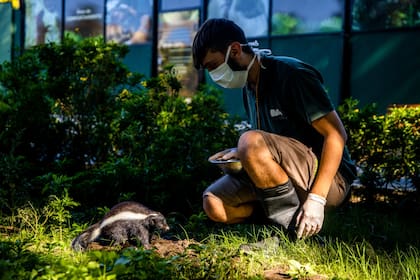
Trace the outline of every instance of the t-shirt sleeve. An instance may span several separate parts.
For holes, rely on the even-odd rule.
[[[294,107],[294,111],[306,122],[310,124],[314,121],[324,116],[335,109],[334,108],[322,82],[322,78],[318,71],[308,66],[304,65],[295,69],[291,72],[286,84],[290,95],[290,104]]]

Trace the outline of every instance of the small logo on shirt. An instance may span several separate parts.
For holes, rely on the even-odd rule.
[[[276,108],[277,109],[270,109],[270,115],[273,119],[274,118],[286,119],[287,117],[280,109]]]

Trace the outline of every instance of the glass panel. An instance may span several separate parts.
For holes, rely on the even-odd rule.
[[[104,28],[104,1],[88,0],[67,0],[65,3],[65,32],[78,36],[82,37],[86,37],[103,36]],[[53,1],[58,1],[56,0],[50,0]]]
[[[201,1],[199,0],[175,0],[177,1],[171,0],[162,0],[161,3],[161,12],[165,11],[176,10],[185,10],[195,8],[197,8],[201,6]]]
[[[355,0],[353,8],[353,30],[368,30],[383,29],[407,27],[420,26],[420,1],[395,0],[391,1],[387,0]]]
[[[380,111],[385,112],[390,104],[418,104],[420,100],[420,70],[419,72],[420,58],[419,54],[420,46],[420,31],[402,31],[398,32],[379,32],[352,34],[352,65],[350,77],[351,77],[351,96],[359,100],[361,106],[374,102],[376,103]]]
[[[5,61],[10,61],[11,57],[12,37],[12,9],[10,4],[2,4],[0,1],[0,14],[2,15],[0,19],[0,63],[3,63]]]
[[[284,55],[298,58],[308,63],[316,68],[323,75],[324,84],[328,91],[331,100],[336,106],[340,100],[340,86],[342,70],[342,47],[343,49],[342,35],[338,33],[326,35],[322,33],[311,36],[289,36],[273,38],[271,42],[271,48],[274,54],[279,55]]]
[[[6,3],[10,3],[12,7],[12,8],[17,10],[20,9],[20,1],[18,0],[0,0],[0,4]]]
[[[26,7],[25,24],[25,47],[29,47],[37,44],[41,44],[51,42],[60,42],[61,38],[62,6],[62,1],[52,0],[26,0],[25,3]]]
[[[344,10],[344,0],[321,0],[317,1],[311,0],[273,0],[272,29],[272,35],[280,35],[295,34],[319,32],[330,32],[339,31],[342,29],[342,25]]]
[[[225,0],[210,0],[208,6],[208,18],[227,18],[233,21],[243,29],[247,37],[253,37],[266,36],[268,33],[268,14],[269,4],[268,0],[231,0],[233,1]]]
[[[152,24],[153,0],[108,0],[106,5],[107,9],[106,26],[106,37],[107,41],[111,41],[119,43],[132,44],[139,44],[151,41],[152,29]]]
[[[196,88],[198,80],[197,72],[193,66],[191,49],[192,41],[198,28],[199,10],[192,10],[186,11],[161,13],[159,16],[159,37],[158,44],[159,52],[158,63],[159,71],[163,70],[166,65],[174,65],[174,68],[183,86],[181,93],[182,95],[187,96],[192,95]]]

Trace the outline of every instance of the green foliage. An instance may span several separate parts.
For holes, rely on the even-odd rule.
[[[183,201],[184,206],[190,207],[193,201],[200,201],[201,187],[200,183],[211,180],[215,174],[212,170],[207,161],[208,156],[224,147],[235,145],[238,135],[228,115],[221,107],[219,92],[208,87],[204,87],[188,100],[176,94],[177,90],[172,88],[166,89],[160,88],[162,84],[139,95],[128,91],[122,91],[117,100],[121,104],[122,113],[112,124],[116,131],[114,140],[115,148],[128,158],[131,163],[139,167],[140,180],[145,188],[138,190],[143,198],[150,198],[154,205],[164,205],[172,201]],[[148,82],[144,84],[148,87],[152,84]],[[190,200],[192,193],[195,198]]]
[[[275,13],[274,15],[273,13],[272,24],[272,34],[275,35],[287,35],[296,32],[299,23],[298,19],[294,17],[287,14],[281,13]]]
[[[301,240],[295,240],[275,226],[244,224],[226,225],[210,224],[200,215],[191,218],[185,226],[188,232],[189,238],[181,238],[180,242],[190,246],[178,247],[170,254],[163,256],[156,249],[131,248],[99,251],[93,250],[83,253],[75,252],[70,249],[70,240],[79,230],[77,226],[63,226],[63,242],[55,232],[57,227],[48,227],[34,239],[35,234],[27,228],[5,234],[1,227],[0,244],[0,279],[265,279],[263,272],[269,270],[276,271],[275,275],[281,275],[295,279],[376,279],[416,279],[419,272],[418,264],[420,259],[418,226],[407,215],[393,211],[383,212],[378,209],[368,212],[362,204],[354,204],[349,207],[345,207],[336,212],[327,212],[325,224],[319,237]],[[273,236],[278,237],[279,242],[266,242],[263,246],[247,252],[239,249],[242,244]],[[58,202],[50,202],[40,208],[71,210],[65,194],[59,198],[51,199]],[[55,223],[50,215],[49,222]],[[205,239],[196,239],[202,235]]]
[[[176,272],[176,267],[173,263],[171,258],[165,259],[158,256],[155,252],[148,250],[143,251],[130,248],[123,251],[121,255],[109,266],[109,273],[115,275],[119,279],[137,279],[141,280],[152,279],[176,279],[174,276]]]
[[[371,188],[381,187],[385,184],[391,184],[404,178],[411,180],[418,191],[419,187],[420,161],[420,107],[398,107],[390,108],[386,115],[382,115],[378,114],[375,104],[371,104],[359,109],[357,100],[353,99],[347,99],[338,109],[349,136],[348,146],[353,157],[356,161],[362,172],[360,178],[363,184]]]
[[[353,158],[362,170],[361,181],[373,188],[378,185],[380,185],[381,176],[380,175],[381,165],[383,162],[382,135],[383,137],[383,116],[378,116],[376,112],[376,104],[371,104],[362,109],[357,108],[358,100],[350,98],[345,101],[338,109],[341,118],[347,130],[348,138],[347,144]]]
[[[9,154],[5,155],[1,154],[0,163],[0,204],[2,210],[8,210],[7,212],[9,213],[19,205],[21,201],[19,197],[26,197],[27,192],[30,187],[28,175],[31,174],[31,167],[22,155],[13,155],[11,151]]]
[[[53,43],[32,47],[16,60],[2,64],[0,74],[0,159],[0,176],[2,211],[8,212],[27,201],[29,197],[44,197],[61,194],[63,189],[68,189],[69,195],[85,207],[110,206],[123,199],[135,199],[163,210],[164,206],[171,211],[190,211],[199,203],[203,186],[218,175],[218,170],[208,164],[207,159],[209,155],[221,149],[235,145],[238,135],[234,127],[234,122],[223,109],[219,91],[209,87],[202,87],[191,99],[178,96],[181,86],[170,65],[157,77],[146,79],[139,74],[129,72],[121,61],[129,49],[125,46],[105,43],[99,39],[74,40],[69,35],[61,45]]]
[[[4,170],[0,176],[0,184],[10,190],[7,194],[10,207],[24,203],[28,196],[40,196],[40,189],[46,189],[32,180],[43,176],[48,172],[57,172],[59,177],[73,174],[109,157],[112,147],[110,139],[111,130],[109,126],[116,110],[114,98],[122,84],[133,85],[132,78],[121,62],[121,57],[127,52],[126,48],[112,44],[106,45],[95,39],[90,39],[77,43],[67,38],[61,45],[49,44],[36,46],[28,50],[21,56],[12,62],[6,62],[1,66],[0,77],[0,103],[2,104],[0,114],[0,157],[4,159],[0,165],[0,169]],[[60,193],[61,187],[54,191]]]
[[[412,27],[420,25],[420,3],[417,1],[404,1],[400,0],[392,1],[362,0],[356,0],[353,7],[354,29],[382,29],[389,28]]]
[[[26,244],[20,241],[12,242],[6,242],[2,241],[0,244],[0,251],[1,255],[0,264],[0,278],[5,280],[14,279],[31,279],[32,269],[35,264],[40,265],[48,265],[42,262],[39,257],[28,249]]]
[[[385,137],[384,148],[386,152],[384,163],[384,179],[388,182],[405,176],[412,179],[414,183],[418,183],[420,172],[420,107],[409,108],[405,107],[395,107],[390,109],[385,119]]]
[[[54,234],[58,233],[58,238],[60,242],[63,241],[63,231],[69,227],[72,216],[70,212],[70,209],[80,205],[68,196],[67,190],[64,190],[64,194],[60,197],[54,195],[50,196],[47,204],[43,206],[41,205],[34,206],[30,201],[24,207],[18,208],[16,218],[16,224],[21,230],[31,234],[30,238],[38,239],[40,237],[46,234]],[[26,238],[28,238],[27,234]]]
[[[49,44],[36,46],[28,50],[13,63],[6,62],[2,67],[0,81],[4,89],[1,99],[2,103],[6,104],[8,109],[3,111],[1,115],[2,141],[2,153],[6,153],[13,149],[16,153],[25,155],[30,163],[52,164],[58,160],[65,162],[70,171],[103,159],[107,156],[111,144],[109,138],[110,129],[108,125],[112,118],[115,110],[114,96],[118,93],[117,87],[130,82],[129,73],[123,66],[120,59],[128,50],[118,45],[105,45],[98,40],[90,39],[77,44],[68,38],[61,45]]]

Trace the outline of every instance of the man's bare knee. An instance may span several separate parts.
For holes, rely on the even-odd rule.
[[[227,217],[226,213],[224,209],[223,202],[221,201],[217,198],[210,195],[205,195],[203,198],[203,208],[208,217],[212,220],[216,222],[226,223],[227,221]]]
[[[243,133],[239,139],[238,144],[238,151],[241,159],[245,159],[247,157],[256,153],[257,155],[257,152],[260,148],[265,146],[265,143],[260,133],[256,131],[248,131],[244,133]]]

